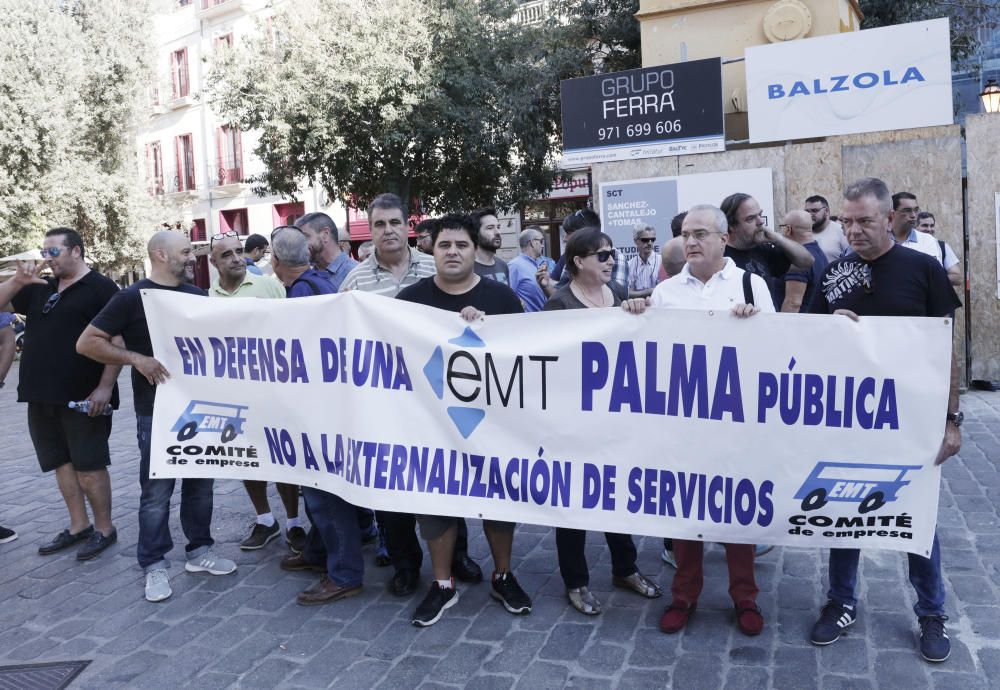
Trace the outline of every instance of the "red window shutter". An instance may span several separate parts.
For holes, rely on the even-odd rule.
[[[182,146],[181,141],[182,137],[175,137],[175,152],[176,174],[176,189],[171,191],[183,191],[185,182],[184,175],[184,167],[182,161],[182,156],[181,152]]]
[[[189,90],[188,54],[186,48],[181,51],[182,77],[182,91],[181,96],[188,96]]]
[[[233,152],[234,166],[237,171],[237,175],[241,181],[243,177],[242,164],[242,147],[241,132],[238,128],[234,128],[233,135],[234,135]]]
[[[216,150],[217,154],[216,167],[217,184],[221,185],[230,182],[228,172],[228,165],[226,159],[224,142],[225,132],[225,128],[221,127],[216,129]]]

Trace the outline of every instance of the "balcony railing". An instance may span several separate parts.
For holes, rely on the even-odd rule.
[[[198,187],[193,167],[191,168],[171,169],[167,171],[161,184],[162,192],[160,193],[170,194],[195,191]]]
[[[548,15],[548,4],[547,0],[532,0],[534,1],[525,2],[520,5],[517,10],[517,18],[520,23],[525,24],[530,24],[539,23],[545,20]]]
[[[234,184],[240,184],[245,182],[245,172],[242,159],[242,156],[228,156],[216,159],[213,176],[213,185],[218,186],[222,186]]]

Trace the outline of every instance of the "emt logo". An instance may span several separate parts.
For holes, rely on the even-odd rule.
[[[247,406],[196,400],[192,400],[170,430],[176,433],[177,441],[187,441],[199,433],[220,433],[223,444],[231,441],[244,432],[243,425],[245,421],[243,414]]]
[[[452,353],[446,355],[445,348],[437,345],[422,371],[437,398],[444,401],[446,396],[460,403],[445,407],[447,414],[463,437],[468,439],[485,417],[488,408],[495,405],[524,408],[526,403],[525,382],[525,369],[532,362],[539,362],[539,371],[531,376],[540,383],[540,409],[546,409],[546,365],[559,359],[555,356],[533,355],[516,355],[511,358],[512,364],[506,365],[507,357],[500,358],[487,350],[485,342],[468,325],[460,335],[447,341],[447,345],[456,347]]]
[[[858,512],[862,514],[870,512],[896,500],[898,491],[911,482],[904,478],[908,471],[923,469],[919,466],[819,462],[795,495],[795,499],[802,501],[801,506],[803,511],[818,510],[831,501],[858,503]]]

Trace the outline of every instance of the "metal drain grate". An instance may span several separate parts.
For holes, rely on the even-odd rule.
[[[58,662],[9,666],[0,666],[0,690],[63,690],[89,665],[90,660],[83,661]]]

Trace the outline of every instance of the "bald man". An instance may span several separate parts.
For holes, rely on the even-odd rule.
[[[777,296],[781,304],[781,313],[801,313],[807,311],[828,261],[814,234],[812,216],[804,210],[794,210],[786,214],[780,229],[785,237],[803,246],[815,259],[810,269],[804,270],[794,266],[782,278],[777,290]]]
[[[145,594],[148,601],[162,601],[172,595],[165,556],[173,547],[169,524],[170,502],[175,486],[175,479],[150,479],[150,447],[152,418],[156,386],[169,379],[169,372],[154,357],[141,295],[142,290],[156,289],[205,296],[205,291],[190,284],[194,274],[195,258],[190,242],[184,235],[174,231],[160,231],[153,236],[147,246],[151,269],[148,277],[117,293],[82,333],[76,345],[77,352],[105,365],[131,366],[140,455],[140,495],[137,558],[146,575]],[[215,575],[229,574],[237,570],[234,562],[215,555],[210,529],[213,505],[213,479],[182,479],[182,490],[180,510],[182,529],[187,539],[185,569],[189,572],[205,572]],[[124,347],[115,344],[112,340],[117,336],[123,337]]]

